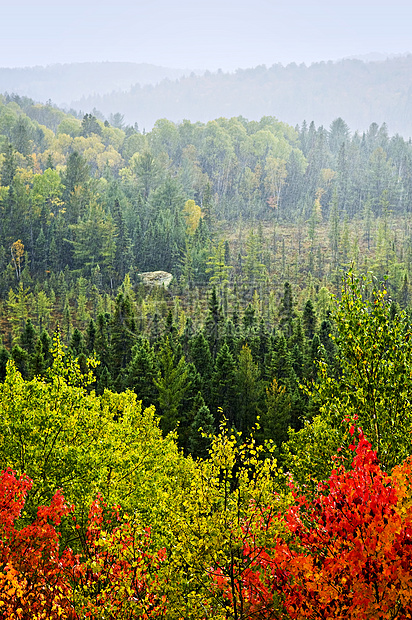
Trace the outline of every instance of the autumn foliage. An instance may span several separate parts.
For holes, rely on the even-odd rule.
[[[389,476],[382,470],[375,453],[359,428],[359,439],[350,446],[354,454],[352,466],[347,470],[342,463],[333,471],[328,481],[320,485],[315,498],[307,498],[291,485],[294,501],[284,515],[270,516],[269,521],[262,513],[259,523],[260,528],[267,528],[271,519],[279,519],[284,525],[283,535],[277,538],[269,548],[258,547],[253,536],[244,542],[243,549],[246,556],[253,557],[250,569],[237,586],[244,600],[249,601],[248,610],[238,618],[280,618],[273,604],[274,594],[281,595],[285,616],[297,620],[309,618],[360,620],[369,618],[406,620],[412,617],[412,524],[408,484],[412,463],[410,459],[400,466]],[[226,594],[229,585],[226,580],[218,579],[219,586]]]
[[[59,548],[59,535],[56,529],[64,515],[68,514],[70,510],[65,504],[61,493],[57,491],[49,506],[39,506],[36,520],[32,524],[20,529],[16,525],[23,510],[26,497],[33,483],[25,476],[18,477],[10,469],[1,473],[0,482],[0,617],[7,619],[30,618],[34,620],[62,618],[71,619],[76,617],[71,602],[72,587],[67,577],[69,573],[75,571],[78,560],[68,548],[60,555]]]
[[[84,553],[86,560],[81,564],[76,585],[79,605],[85,618],[138,618],[142,620],[165,617],[165,597],[159,596],[157,572],[165,557],[164,549],[151,553],[151,529],[139,527],[130,520],[121,520],[117,507],[109,509],[99,496],[91,507],[85,540]]]
[[[232,540],[230,557],[217,553],[215,565],[204,565],[204,572],[212,574],[215,590],[210,595],[221,597],[220,618],[267,620],[282,618],[296,620],[312,619],[359,620],[374,618],[381,620],[408,620],[412,618],[412,495],[409,488],[412,475],[412,456],[389,474],[381,468],[375,452],[361,430],[352,426],[351,463],[340,455],[336,457],[336,466],[328,480],[320,484],[314,496],[306,495],[290,481],[290,506],[281,512],[279,498],[274,497],[272,505],[255,505],[238,529],[226,533]],[[58,491],[48,506],[39,507],[36,520],[30,525],[18,528],[32,481],[7,469],[0,475],[0,617],[6,619],[32,618],[37,620],[60,618],[75,620],[82,618],[138,619],[181,617],[175,615],[167,595],[173,585],[171,572],[161,569],[172,561],[173,550],[155,549],[150,529],[121,514],[118,507],[109,508],[99,495],[92,504],[84,531]],[[79,554],[60,548],[58,528],[63,517],[72,522]],[[190,576],[190,566],[187,566],[187,580]]]
[[[116,508],[108,511],[101,498],[97,498],[90,510],[87,528],[83,537],[74,519],[74,531],[79,533],[79,539],[83,547],[82,559],[68,548],[61,552],[57,528],[63,517],[69,515],[72,510],[65,503],[61,493],[57,491],[49,506],[39,507],[37,518],[33,524],[19,529],[17,525],[23,510],[26,497],[33,483],[25,476],[17,477],[13,471],[5,470],[0,477],[0,618],[9,620],[20,619],[40,620],[90,618],[128,618],[137,617],[143,620],[153,617],[163,617],[164,601],[156,595],[156,571],[164,557],[164,551],[150,553],[150,529],[136,528],[130,521],[121,522]]]

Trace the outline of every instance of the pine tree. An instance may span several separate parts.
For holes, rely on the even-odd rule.
[[[133,256],[133,251],[132,244],[129,233],[126,226],[118,198],[114,202],[114,206],[112,211],[114,224],[116,228],[115,234],[118,240],[116,244],[116,250],[114,260],[115,281],[119,282],[122,281],[125,277],[127,273],[131,272],[134,263]]]
[[[283,385],[287,385],[287,383],[295,378],[292,366],[291,356],[287,346],[287,342],[283,333],[284,332],[277,332],[273,343],[272,356],[269,365],[270,381],[274,378]]]
[[[48,267],[48,246],[46,238],[44,234],[43,227],[41,227],[40,232],[36,240],[35,245],[35,258],[34,265],[36,270],[44,276]]]
[[[72,352],[75,357],[77,357],[81,354],[84,353],[85,347],[84,339],[82,334],[76,326],[73,332],[70,341],[69,348]]]
[[[108,324],[110,317],[101,313],[97,316],[97,323],[95,339],[95,349],[98,359],[107,366],[108,361],[109,349]]]
[[[97,330],[96,329],[96,325],[93,319],[90,319],[87,329],[86,336],[86,340],[85,345],[88,353],[91,355],[93,354],[95,347],[96,334]]]
[[[110,320],[110,341],[109,352],[110,366],[112,374],[118,373],[122,373],[130,361],[132,348],[136,340],[136,327],[134,313],[131,300],[129,296],[119,293],[116,299],[114,312]],[[119,375],[118,380],[122,381],[122,374]]]
[[[38,336],[30,318],[28,318],[25,325],[24,329],[21,334],[20,339],[20,343],[22,347],[27,353],[30,357],[34,353]]]
[[[49,335],[45,329],[43,329],[40,335],[41,349],[41,353],[43,357],[46,368],[50,366],[53,360],[52,349],[52,340]]]
[[[0,344],[0,381],[3,382],[6,376],[6,369],[7,363],[10,359],[10,355],[8,351],[4,345]]]
[[[96,371],[96,391],[99,395],[103,394],[105,390],[113,390],[113,379],[109,370],[107,366],[103,365],[98,367]]]
[[[29,373],[31,377],[40,377],[44,375],[46,368],[46,364],[43,352],[43,348],[41,339],[39,338],[36,343],[34,351],[29,360]]]
[[[29,357],[26,351],[16,344],[12,347],[11,356],[17,368],[21,374],[24,379],[29,379]]]

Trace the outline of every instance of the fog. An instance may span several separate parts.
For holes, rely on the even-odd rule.
[[[264,0],[231,2],[227,0],[178,1],[158,0],[80,1],[64,2],[18,0],[5,3],[2,9],[2,35],[0,39],[0,67],[17,67],[91,61],[127,61],[190,69],[231,70],[263,64],[302,62],[309,64],[316,61],[363,55],[372,52],[383,54],[398,54],[412,50],[410,30],[412,19],[412,2],[404,0],[395,0],[390,3],[378,3],[371,0],[345,1],[321,0],[314,2],[303,0]]]

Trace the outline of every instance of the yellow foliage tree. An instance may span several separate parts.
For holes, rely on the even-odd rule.
[[[20,280],[23,262],[24,254],[24,245],[20,239],[19,239],[12,244],[11,249],[12,262],[16,272],[17,278]]]
[[[197,205],[194,200],[190,199],[191,200],[187,200],[184,206],[183,211],[187,226],[187,233],[190,235],[194,235],[199,225],[200,220],[204,217],[200,206]]]

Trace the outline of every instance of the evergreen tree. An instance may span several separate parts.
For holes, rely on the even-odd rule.
[[[97,323],[95,339],[95,348],[96,354],[99,360],[105,365],[107,365],[109,361],[109,348],[108,325],[110,317],[101,313],[97,317]]]
[[[86,336],[86,340],[85,344],[87,351],[90,355],[92,355],[95,349],[96,334],[97,332],[96,325],[93,319],[90,319],[87,329]]]
[[[4,382],[4,380],[6,376],[6,369],[7,363],[10,359],[10,355],[7,349],[4,345],[0,344],[0,382]]]
[[[291,421],[291,397],[285,385],[279,385],[275,377],[266,389],[265,405],[260,417],[260,425],[261,429],[259,435],[260,441],[269,440],[273,440],[279,448],[288,438],[288,431]]]
[[[129,296],[119,293],[116,299],[114,312],[110,320],[110,340],[109,351],[110,367],[113,373],[121,373],[117,380],[122,381],[122,375],[124,370],[130,361],[132,348],[136,340],[136,327],[134,314],[131,300]]]
[[[160,424],[162,431],[166,434],[174,430],[178,425],[180,417],[179,414],[182,401],[190,386],[186,362],[183,356],[177,361],[175,354],[174,354],[168,337],[167,336],[160,349],[158,356],[158,365],[159,369],[154,384],[157,389],[157,400],[161,417]]]
[[[102,134],[102,129],[99,123],[94,115],[90,113],[86,113],[83,118],[81,126],[82,134],[85,138],[93,134],[100,135]]]
[[[114,202],[114,206],[112,211],[114,224],[116,229],[115,234],[118,240],[114,260],[114,271],[116,281],[119,282],[132,270],[133,264],[133,253],[132,242],[124,220],[124,218],[118,198]]]
[[[206,318],[204,331],[207,339],[212,357],[213,360],[215,360],[220,346],[222,322],[221,310],[217,298],[216,289],[213,285],[211,296],[209,302],[209,311]]]
[[[44,275],[47,269],[48,265],[48,251],[47,242],[46,238],[44,234],[43,227],[41,227],[40,232],[36,240],[35,247],[35,258],[34,265],[37,271],[43,275]]]
[[[18,345],[17,344],[12,347],[11,356],[17,368],[21,374],[24,379],[29,379],[29,357],[27,352]]]
[[[30,357],[34,353],[38,336],[30,318],[28,318],[25,325],[20,337],[20,343],[22,347],[27,353]]]
[[[279,317],[280,321],[279,324],[287,339],[290,337],[293,331],[293,320],[296,315],[294,309],[294,303],[292,294],[292,290],[291,286],[289,282],[285,282],[284,287],[284,292],[283,296],[281,300],[279,311]]]
[[[66,169],[62,177],[64,188],[63,198],[68,208],[67,213],[68,222],[75,224],[84,211],[88,196],[88,186],[90,179],[90,169],[84,157],[75,151],[68,156]]]
[[[250,431],[256,421],[257,412],[263,393],[263,384],[261,380],[258,366],[254,361],[249,347],[245,344],[239,353],[237,366],[235,376],[235,386],[238,399],[235,422],[237,429],[243,432]]]
[[[211,394],[211,381],[213,370],[213,361],[208,343],[204,335],[203,331],[199,331],[193,338],[190,344],[190,357],[194,364],[201,378],[201,389],[206,402],[210,402]]]
[[[202,405],[196,413],[190,428],[189,443],[188,441],[189,450],[194,458],[198,458],[207,459],[211,444],[211,440],[209,436],[215,432],[214,419],[209,409],[206,405]]]
[[[136,343],[133,347],[131,359],[126,369],[123,389],[130,388],[137,394],[138,399],[142,401],[145,408],[156,403],[158,394],[154,382],[158,374],[158,369],[157,358],[153,348],[147,339],[139,335]]]
[[[230,425],[235,425],[236,419],[237,398],[236,385],[236,364],[232,355],[226,343],[221,346],[216,358],[215,367],[212,377],[212,392],[213,412],[216,417],[216,423],[220,422],[218,410],[222,410],[223,414],[227,419]]]
[[[306,303],[305,306],[302,319],[303,320],[303,324],[305,335],[308,340],[312,340],[316,332],[317,320],[316,314],[314,308],[313,302],[309,299]]]
[[[107,366],[103,365],[98,367],[96,373],[96,391],[99,395],[103,394],[105,390],[113,390],[113,379],[109,370]]]
[[[17,168],[17,160],[15,150],[10,143],[6,145],[4,157],[1,169],[1,185],[10,187],[16,174]]]
[[[39,377],[43,376],[46,370],[46,365],[45,358],[43,352],[43,346],[40,338],[36,341],[35,348],[33,353],[29,359],[29,373],[31,377]]]
[[[319,340],[324,352],[325,360],[332,371],[334,369],[338,370],[338,349],[332,337],[333,330],[331,322],[328,320],[323,320],[320,326],[319,333]]]
[[[335,269],[338,265],[339,254],[340,236],[340,222],[339,213],[338,196],[336,188],[334,192],[330,211],[329,220],[329,238],[332,256],[332,265]]]
[[[83,353],[84,353],[85,347],[84,339],[82,334],[77,327],[73,331],[71,338],[69,347],[76,358]]]
[[[53,360],[52,349],[52,341],[49,335],[45,329],[43,329],[40,335],[41,348],[41,352],[46,368],[50,366]]]

